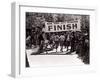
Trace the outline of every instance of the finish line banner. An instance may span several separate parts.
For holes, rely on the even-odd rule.
[[[68,31],[72,30],[73,31],[80,31],[80,25],[81,27],[80,23],[80,20],[77,20],[77,21],[63,22],[54,22],[56,23],[52,22],[45,22],[45,32],[55,32]]]

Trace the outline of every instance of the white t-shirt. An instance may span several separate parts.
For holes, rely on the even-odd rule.
[[[63,35],[60,36],[60,41],[64,41],[65,40],[65,36]]]

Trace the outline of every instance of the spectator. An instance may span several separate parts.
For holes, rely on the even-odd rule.
[[[65,37],[65,42],[64,40],[65,48],[67,48],[67,52],[69,50],[70,42],[70,34],[68,32],[67,35]]]
[[[63,48],[65,39],[65,36],[62,34],[61,33],[59,40],[60,38],[60,47],[61,47],[60,51],[63,52]]]
[[[57,49],[59,45],[59,37],[57,33],[55,36],[55,45],[56,51],[57,53]]]
[[[75,50],[75,34],[76,33],[72,32],[71,37],[71,52],[74,52]]]

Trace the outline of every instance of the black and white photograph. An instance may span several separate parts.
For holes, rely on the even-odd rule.
[[[34,63],[41,64],[45,64],[48,59],[51,64],[54,61],[58,63],[59,62],[61,62],[70,65],[68,64],[75,65],[89,65],[90,63],[90,16],[88,15],[78,14],[56,13],[51,13],[33,12],[26,12],[25,15],[25,33],[26,31],[25,38],[25,59],[26,67],[29,68],[35,65],[34,64]],[[65,57],[65,59],[61,57],[61,56]],[[36,62],[36,57],[38,57],[37,60]]]

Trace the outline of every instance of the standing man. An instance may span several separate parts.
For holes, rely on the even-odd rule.
[[[68,32],[67,35],[65,37],[65,49],[67,46],[67,52],[69,50],[70,42],[70,34]]]
[[[43,52],[44,39],[43,34],[44,36],[44,32],[41,31],[39,37],[38,36],[39,42],[39,49],[38,53],[41,54],[39,53]]]
[[[55,43],[56,51],[57,53],[57,49],[59,45],[59,35],[57,33],[55,36]]]
[[[76,33],[72,32],[71,37],[71,52],[74,52],[75,50],[75,34]]]
[[[61,47],[60,51],[63,52],[63,48],[65,39],[65,37],[62,33],[60,36],[60,47]]]

